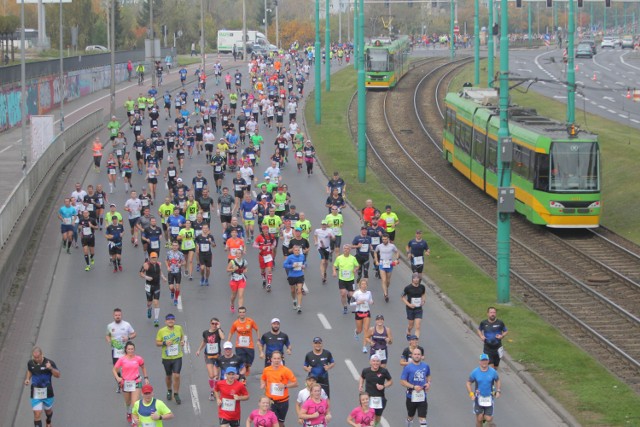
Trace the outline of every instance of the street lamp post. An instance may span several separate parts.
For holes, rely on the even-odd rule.
[[[488,32],[487,46],[488,50],[487,57],[487,83],[489,87],[493,87],[494,73],[494,59],[495,55],[494,38],[493,30],[494,22],[494,13],[495,9],[494,0],[489,0],[488,3],[489,10],[488,13]]]
[[[454,33],[455,19],[455,5],[454,0],[450,0],[450,59],[453,60],[455,56],[455,40],[456,38]]]
[[[65,92],[64,77],[63,54],[63,17],[62,0],[60,0],[59,5],[59,50],[60,48],[59,57],[59,69],[60,79],[59,83],[60,91],[59,89],[60,97],[60,132],[64,131],[64,104]]]
[[[267,0],[264,0],[264,30],[265,38],[269,39],[268,38],[268,14],[267,16],[268,11],[267,4]]]
[[[204,17],[205,19],[204,10],[204,0],[200,0],[200,29],[201,37],[200,41],[201,59],[201,72],[206,75],[205,70],[205,32]]]
[[[360,35],[359,31],[359,11],[358,13],[359,5],[358,0],[354,0],[353,11],[353,45],[354,70],[358,70],[359,64],[358,58],[359,56],[359,47],[360,49],[359,39]]]
[[[275,0],[275,4],[276,24],[276,45],[279,49],[280,48],[279,37],[279,17],[278,0]]]
[[[567,113],[566,115],[569,126],[575,122],[575,79],[574,56],[574,36],[575,30],[574,7],[574,0],[568,0],[569,16],[568,22],[567,47]]]
[[[331,44],[330,35],[330,0],[325,0],[325,55],[326,59],[325,66],[325,89],[328,93],[331,89],[330,76],[330,71],[331,67],[330,60],[330,42]]]
[[[116,115],[116,95],[115,72],[115,52],[116,48],[115,41],[115,14],[116,0],[111,0],[111,23],[110,21],[111,29],[111,43],[110,60],[111,64],[110,87],[110,116]]]
[[[479,62],[480,60],[479,56],[480,52],[479,27],[479,0],[474,0],[474,86],[479,86],[480,82],[480,66]]]
[[[315,120],[316,124],[321,124],[321,74],[320,51],[321,44],[320,41],[320,7],[319,0],[315,0],[315,33],[314,56],[314,64],[315,104]]]
[[[246,0],[242,0],[242,13],[243,31],[242,56],[243,60],[247,60],[247,51],[246,47],[247,37],[246,16]]]
[[[151,62],[150,69],[152,80],[152,86],[156,86],[157,82],[156,80],[155,63],[155,36],[154,32],[153,11],[153,0],[149,0],[150,16],[150,29],[151,49],[150,47],[151,55]]]
[[[26,144],[27,144],[26,137],[26,123],[27,119],[26,96],[26,78],[25,37],[25,13],[24,0],[22,0],[20,8],[21,30],[21,41],[20,39],[21,47],[21,143],[20,152],[22,164],[22,170],[23,174],[26,174],[27,163]]]
[[[359,0],[359,32],[358,41],[359,45],[357,61],[359,62],[358,67],[357,85],[358,89],[358,151],[358,181],[362,183],[366,182],[367,151],[366,130],[367,121],[366,116],[365,70],[365,61],[364,38],[365,31],[364,10],[364,0]]]

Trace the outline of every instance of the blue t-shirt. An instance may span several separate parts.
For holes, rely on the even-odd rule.
[[[421,362],[418,364],[410,363],[404,367],[401,375],[401,379],[406,381],[413,385],[423,386],[427,383],[427,379],[430,375],[430,366],[423,362]],[[407,390],[407,398],[411,398],[411,390]]]
[[[294,268],[294,263],[300,263],[301,265],[305,263],[305,256],[301,253],[298,255],[293,254],[288,256],[285,261],[283,266],[287,271],[288,277],[300,277],[304,275],[304,269],[299,269]]]
[[[427,242],[423,240],[418,241],[414,239],[412,239],[407,245],[410,249],[411,254],[416,257],[420,257],[423,256],[425,251],[429,249]]]
[[[241,212],[242,211],[243,215],[243,219],[248,220],[255,220],[255,214],[253,214],[252,211],[257,204],[258,203],[254,200],[250,200],[249,202],[243,201],[241,202],[240,207]],[[251,213],[251,217],[247,217],[248,213]]]
[[[185,218],[181,215],[177,216],[173,215],[172,215],[167,218],[167,223],[170,228],[173,227],[182,227],[185,223]],[[170,230],[170,231],[172,235],[176,235],[178,233],[173,233],[171,229]]]
[[[179,71],[181,79],[186,79],[187,74],[187,70],[184,68],[183,68]]]
[[[72,218],[72,217],[77,215],[77,212],[75,208],[71,206],[67,207],[63,206],[59,208],[59,213],[62,218]]]
[[[492,392],[493,385],[499,378],[497,371],[493,367],[488,367],[487,371],[482,371],[480,367],[476,367],[471,373],[469,377],[469,382],[476,384],[476,388],[481,396],[490,396]]]

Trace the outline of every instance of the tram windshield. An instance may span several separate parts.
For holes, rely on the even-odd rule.
[[[597,142],[588,143],[558,142],[554,142],[551,147],[550,154],[550,175],[549,190],[559,192],[591,192],[600,190],[599,173],[599,152]]]
[[[385,49],[380,49],[370,48],[368,51],[367,62],[366,67],[367,71],[380,72],[384,72],[388,71],[388,51]]]

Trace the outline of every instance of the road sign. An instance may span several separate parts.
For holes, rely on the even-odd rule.
[[[459,32],[460,30],[458,25],[455,25],[454,28],[454,33],[455,35],[459,35]]]

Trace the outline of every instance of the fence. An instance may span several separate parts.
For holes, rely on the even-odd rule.
[[[103,108],[89,114],[57,136],[40,157],[20,180],[0,210],[0,247],[4,249],[5,245],[9,239],[15,226],[32,200],[38,189],[54,167],[60,167],[55,162],[68,151],[74,149],[88,137],[104,126],[104,115]]]

